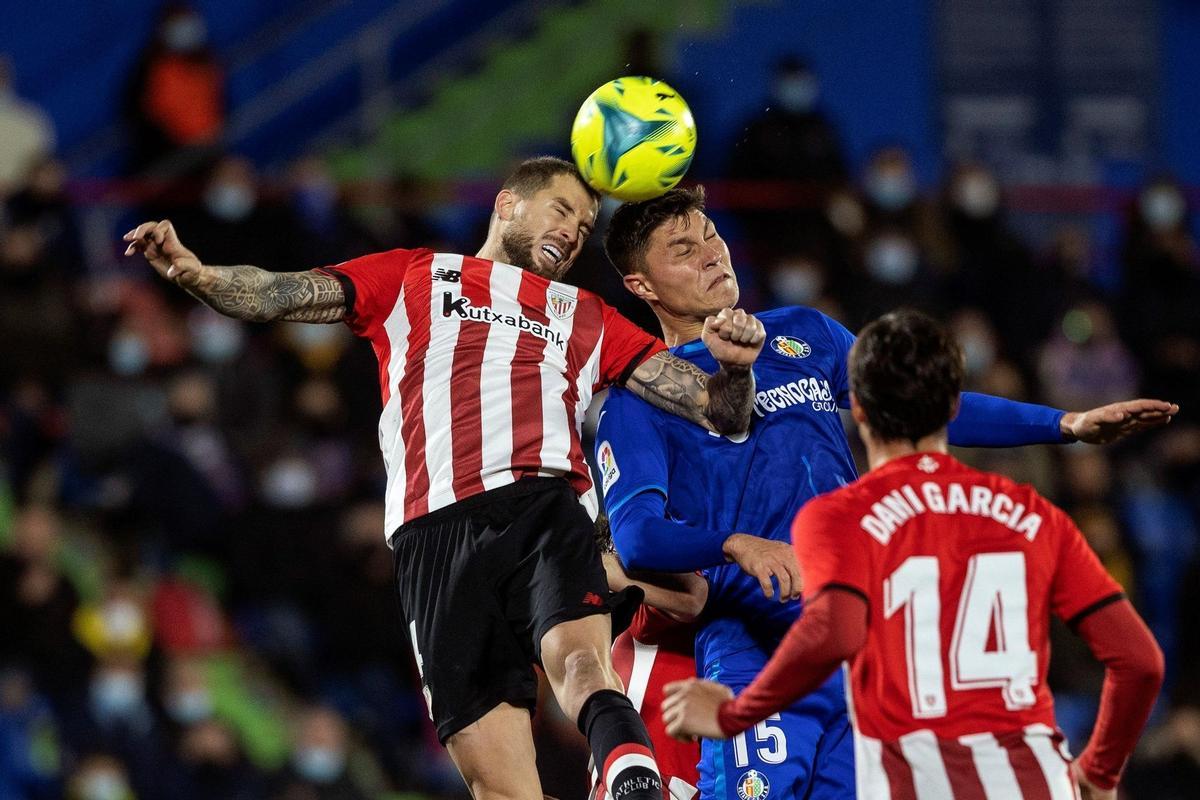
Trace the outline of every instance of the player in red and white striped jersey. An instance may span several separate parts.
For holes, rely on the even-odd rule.
[[[806,609],[762,672],[736,699],[720,684],[694,681],[669,686],[663,714],[671,734],[722,737],[741,731],[817,687],[845,659],[849,659],[858,797],[937,800],[976,797],[1051,800],[1116,797],[1115,786],[1151,709],[1163,677],[1162,655],[1149,631],[1067,515],[1026,486],[967,467],[946,454],[946,426],[955,412],[962,378],[962,353],[941,327],[917,312],[896,312],[865,327],[849,355],[852,413],[867,446],[871,471],[855,483],[809,501],[795,519],[792,537],[805,582]],[[1107,666],[1099,713],[1090,743],[1073,764],[1055,724],[1052,698],[1046,684],[1051,613],[1068,622]]]
[[[127,254],[142,253],[156,270],[219,312],[239,319],[346,323],[376,350],[383,403],[379,439],[387,470],[386,532],[394,552],[397,587],[433,720],[475,797],[541,798],[528,716],[536,697],[535,660],[542,664],[561,707],[579,722],[614,800],[660,800],[661,784],[644,725],[624,695],[610,662],[609,591],[592,534],[593,495],[579,440],[580,422],[592,393],[611,384],[625,385],[653,403],[720,433],[748,428],[754,389],[750,367],[762,346],[762,325],[744,312],[726,309],[705,324],[704,341],[722,368],[712,377],[666,351],[664,343],[632,325],[594,295],[561,282],[593,228],[600,198],[565,160],[538,157],[520,165],[496,196],[487,239],[474,257],[398,249],[307,272],[270,273],[252,266],[212,267],[184,247],[169,220],[143,223],[126,235]]]

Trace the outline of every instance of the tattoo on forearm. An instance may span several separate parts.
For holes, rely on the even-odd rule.
[[[670,354],[661,354],[648,360],[635,370],[626,386],[648,402],[669,412],[710,428],[705,413],[709,398],[707,386],[710,380],[708,374],[689,362]]]
[[[751,368],[745,367],[731,370],[723,368],[708,380],[708,409],[707,418],[717,431],[724,434],[745,432],[749,429],[753,407],[753,400],[755,384]]]
[[[320,323],[337,322],[345,316],[345,295],[340,283],[335,278],[315,272],[272,273],[252,266],[233,266],[229,267],[208,267],[216,272],[216,277],[202,285],[188,288],[189,292],[218,312],[234,318],[251,321],[281,320]]]

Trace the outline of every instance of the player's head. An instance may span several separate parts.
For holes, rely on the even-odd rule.
[[[609,258],[621,275],[628,290],[650,304],[657,314],[687,319],[702,319],[724,308],[736,306],[739,293],[728,247],[705,212],[705,194],[702,186],[688,189],[676,188],[656,198],[620,206],[610,220],[605,239],[605,248]]]
[[[849,357],[849,380],[854,418],[861,430],[866,427],[864,438],[881,443],[902,441],[915,444],[920,440],[943,430],[956,413],[964,370],[962,351],[947,330],[927,315],[910,309],[902,309],[884,315],[861,329]]]
[[[594,226],[599,207],[600,194],[586,184],[573,164],[559,158],[544,156],[523,161],[507,179],[496,197],[489,232],[489,242],[499,248],[503,261],[557,281],[569,270]]]

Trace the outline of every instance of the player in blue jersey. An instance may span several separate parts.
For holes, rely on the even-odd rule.
[[[762,668],[799,610],[800,576],[789,543],[790,521],[806,501],[858,477],[838,410],[848,407],[847,354],[855,338],[845,327],[813,309],[790,306],[757,315],[766,329],[766,346],[753,368],[758,390],[750,432],[734,437],[718,436],[674,419],[623,390],[613,390],[602,409],[596,441],[597,464],[616,547],[627,569],[667,571],[704,570],[710,588],[696,648],[699,673],[740,692]],[[705,214],[703,190],[675,189],[658,199],[620,206],[609,225],[605,248],[629,290],[650,304],[674,353],[710,371],[716,367],[698,339],[705,319],[723,307],[736,305],[738,290],[727,247]],[[845,798],[854,796],[853,752],[840,671],[820,690],[730,741],[703,741],[699,793],[707,800],[763,800],[769,798]],[[948,431],[952,445],[1001,446],[1081,440],[1099,443],[1169,421],[1177,406],[1143,399],[1075,413],[964,392],[960,412]]]

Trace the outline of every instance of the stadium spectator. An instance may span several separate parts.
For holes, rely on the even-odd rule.
[[[18,97],[15,90],[11,65],[7,59],[0,54],[0,200],[23,186],[33,166],[40,160],[52,154],[55,146],[55,131],[51,120],[41,108]]]
[[[1058,328],[1041,347],[1038,359],[1038,370],[1044,392],[1052,404],[1068,407],[1087,407],[1105,404],[1137,393],[1139,386],[1138,366],[1130,350],[1120,338],[1109,309],[1102,304],[1090,302],[1069,310],[1061,317]]]
[[[274,780],[274,786],[269,796],[274,800],[298,800],[302,798],[317,800],[365,800],[370,796],[352,780],[348,768],[350,744],[345,721],[331,708],[313,707],[303,711],[297,723],[296,733],[288,765]]]
[[[106,754],[94,753],[83,758],[70,778],[67,797],[71,800],[139,800],[131,787],[126,767],[118,759]]]
[[[23,669],[0,665],[0,798],[7,800],[49,800],[62,795],[61,776],[61,750],[58,734],[58,723],[50,705],[35,689],[31,676]]]
[[[1200,249],[1190,231],[1190,212],[1185,195],[1174,181],[1163,179],[1149,184],[1140,192],[1129,219],[1127,237],[1123,250],[1125,281],[1120,309],[1123,328],[1131,344],[1144,354],[1146,390],[1169,391],[1182,402],[1196,407],[1200,400],[1200,328]]]
[[[132,132],[132,172],[142,172],[150,168],[159,175],[172,176],[196,170],[214,153],[223,133],[226,119],[224,73],[209,46],[207,23],[197,12],[182,3],[170,3],[164,10],[153,40],[148,46],[131,82],[128,113]]]

